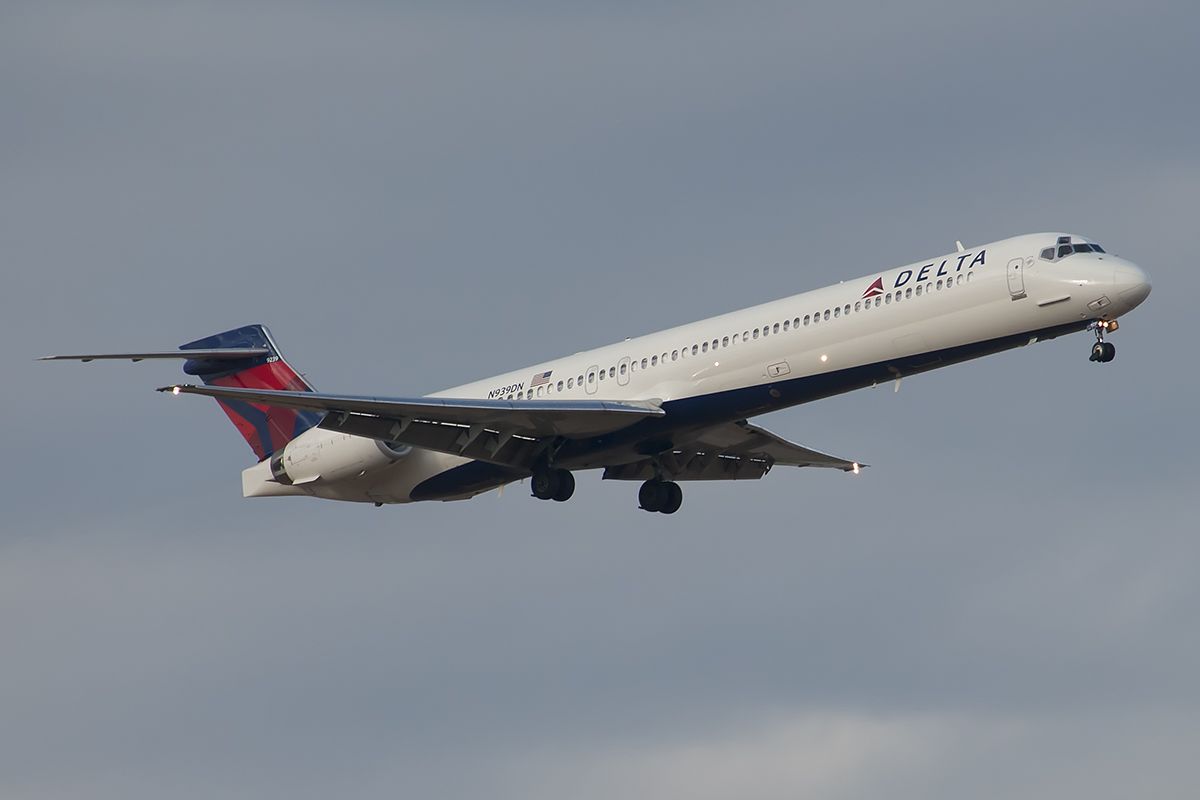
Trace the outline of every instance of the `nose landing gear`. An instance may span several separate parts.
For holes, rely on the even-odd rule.
[[[1115,346],[1111,343],[1104,340],[1105,331],[1117,330],[1118,324],[1114,321],[1100,321],[1094,322],[1089,327],[1095,334],[1097,340],[1092,347],[1089,360],[1094,362],[1103,363],[1111,362],[1115,357]]]

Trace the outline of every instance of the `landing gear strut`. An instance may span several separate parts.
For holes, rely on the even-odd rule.
[[[546,468],[535,471],[532,476],[531,483],[532,494],[539,499],[563,502],[571,498],[575,489],[575,479],[569,470]]]
[[[1103,363],[1111,362],[1115,357],[1115,346],[1111,343],[1104,340],[1105,331],[1116,330],[1118,324],[1114,321],[1098,321],[1093,323],[1091,327],[1095,334],[1097,340],[1092,347],[1089,360],[1094,362]]]
[[[674,514],[681,506],[683,497],[681,488],[675,482],[652,479],[644,482],[640,488],[638,497],[640,506],[643,510],[668,514]]]

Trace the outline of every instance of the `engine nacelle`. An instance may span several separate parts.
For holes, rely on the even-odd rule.
[[[319,429],[312,429],[289,443],[270,458],[270,470],[275,481],[285,486],[302,485],[316,481],[329,482],[357,477],[388,466],[402,459],[412,451],[411,447],[391,444],[368,438]]]

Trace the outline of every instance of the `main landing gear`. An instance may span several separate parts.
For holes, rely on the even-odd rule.
[[[1092,347],[1089,360],[1094,362],[1103,363],[1111,362],[1115,357],[1115,346],[1111,343],[1104,340],[1104,332],[1116,330],[1119,325],[1114,321],[1099,321],[1092,323],[1091,328],[1094,332],[1097,340]]]
[[[674,514],[681,506],[683,497],[681,488],[675,482],[652,479],[644,482],[639,491],[639,505],[644,511],[668,514]]]
[[[540,499],[564,502],[572,497],[575,489],[575,480],[570,470],[546,468],[535,471],[532,476],[531,481],[532,495]]]

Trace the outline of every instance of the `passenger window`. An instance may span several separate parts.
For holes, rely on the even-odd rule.
[[[691,349],[691,352],[693,356],[698,354],[699,350],[698,345],[694,344]]]
[[[889,305],[892,301],[892,295],[893,294],[889,293],[884,296],[884,302]]]
[[[615,367],[610,367],[608,371],[609,377],[615,377]]]
[[[625,375],[627,371],[626,363],[622,363],[620,366],[620,373],[621,375]]]
[[[773,326],[773,330],[771,331],[775,334],[778,334],[780,330],[780,324],[776,322]]]
[[[592,372],[594,373],[589,373],[587,377],[588,381],[589,384],[594,383],[596,379],[596,373]]]
[[[956,282],[960,285],[963,283],[964,277],[961,273],[957,276],[957,280]]]
[[[646,358],[642,358],[641,363],[641,367],[644,371],[647,367],[647,360]]]
[[[793,328],[797,328],[801,326],[801,321],[800,317],[796,317],[793,321]]]
[[[655,355],[651,357],[651,366],[657,366],[658,362],[658,357],[659,356]]]
[[[861,301],[859,301],[855,303],[854,310],[857,314],[861,309]]]
[[[584,375],[579,375],[577,381],[578,385],[582,386],[584,383]]]
[[[714,339],[711,344],[712,350],[714,350],[715,351],[718,347],[719,343],[719,339]]]
[[[943,282],[940,278],[937,282],[936,287],[939,292],[943,287]]]
[[[678,359],[678,350],[674,350],[671,354],[671,360],[673,361],[677,361]]]
[[[789,330],[791,321],[786,319],[783,323],[783,329],[785,332]]]
[[[568,389],[573,388],[574,382],[574,378],[569,378],[567,382],[567,387]]]
[[[755,328],[757,329],[753,329],[752,335],[754,340],[759,338],[759,329]]]
[[[740,334],[735,333],[733,336],[733,344],[737,344],[738,343],[740,338]]]
[[[601,370],[599,371],[598,376],[600,381],[604,380],[606,376],[606,370]]]
[[[827,321],[830,319],[830,314],[831,314],[830,310],[826,309],[823,315],[823,319]]]
[[[905,290],[905,295],[906,299],[911,299],[913,295],[913,290],[911,287]]]
[[[833,314],[834,318],[836,318],[840,317],[841,313],[841,308],[839,307],[834,309],[834,313]]]
[[[743,332],[742,336],[743,340],[743,342],[748,341],[750,338],[750,333],[748,330]]]
[[[874,301],[874,306],[876,307],[880,307],[882,299],[882,298],[877,296]]]
[[[973,272],[969,271],[966,276],[966,280],[969,284],[972,278]]]
[[[537,396],[539,397],[543,396],[543,386],[538,386],[537,389]]]
[[[728,346],[730,341],[728,336],[726,336],[722,338],[722,346],[723,348]]]
[[[843,309],[843,313],[848,315],[851,311],[851,307],[848,303]]]
[[[707,341],[703,343],[701,348],[702,352],[707,353],[708,351],[709,345]]]

